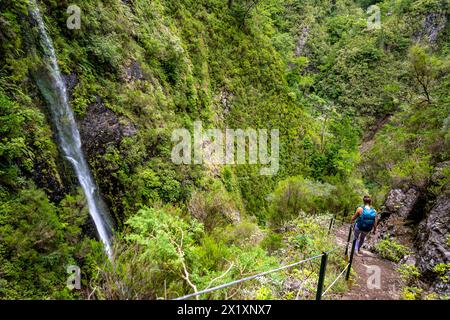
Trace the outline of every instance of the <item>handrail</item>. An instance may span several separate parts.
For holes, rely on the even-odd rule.
[[[209,288],[186,295],[173,299],[174,300],[183,300],[201,295],[207,293],[222,289],[242,282],[251,280],[257,278],[279,271],[293,267],[301,264],[321,257],[326,256],[340,248],[336,247],[328,251],[312,257],[305,259],[299,261],[288,265],[283,266],[270,270],[236,280],[220,285],[216,286],[212,288]],[[336,278],[325,290],[319,297],[320,297],[326,294],[342,275],[351,265],[351,260]],[[345,243],[347,246],[348,242]]]
[[[291,264],[274,269],[260,273],[240,279],[227,283],[211,288],[202,290],[194,293],[190,294],[174,299],[175,300],[184,300],[188,298],[194,297],[202,294],[214,291],[246,281],[254,279],[274,272],[280,271],[284,269],[290,268],[297,265],[301,264],[305,262],[313,260],[320,257],[324,255],[323,252],[322,254],[302,260]]]
[[[331,288],[344,273],[350,265],[350,264],[349,262],[341,272],[335,279],[325,290],[322,295],[322,297],[327,293],[330,288],[331,290]]]

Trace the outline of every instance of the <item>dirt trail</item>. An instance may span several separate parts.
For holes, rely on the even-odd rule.
[[[352,266],[352,270],[356,273],[356,279],[351,283],[348,291],[335,297],[335,299],[344,300],[395,300],[399,299],[399,291],[401,287],[401,281],[398,272],[395,271],[396,265],[392,262],[382,258],[375,254],[362,248],[362,256],[354,255]],[[336,230],[337,244],[344,245],[347,240],[349,225],[344,225]],[[375,275],[379,271],[379,286],[377,289],[377,284],[375,280]],[[351,245],[349,245],[349,253],[351,249]],[[369,277],[370,280],[368,285]]]

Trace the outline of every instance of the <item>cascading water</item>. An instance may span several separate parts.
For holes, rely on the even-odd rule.
[[[80,135],[74,117],[72,110],[68,102],[67,90],[59,69],[55,52],[52,42],[48,35],[42,18],[39,9],[35,0],[30,0],[30,15],[37,27],[39,34],[39,42],[44,57],[43,61],[45,66],[36,78],[38,86],[43,95],[47,101],[55,128],[56,127],[59,144],[65,156],[72,164],[79,182],[84,192],[88,205],[90,215],[94,221],[95,227],[109,257],[111,257],[112,251],[111,245],[112,225],[106,208],[100,196],[98,189],[89,169],[81,148],[81,144]]]

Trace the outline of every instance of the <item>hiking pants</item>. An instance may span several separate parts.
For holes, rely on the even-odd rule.
[[[356,247],[357,251],[359,251],[363,244],[366,236],[369,232],[365,231],[362,231],[358,229],[357,225],[355,225],[354,230],[354,234],[356,241],[355,249]]]

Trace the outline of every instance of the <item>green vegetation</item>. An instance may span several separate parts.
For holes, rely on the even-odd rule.
[[[3,0],[0,9],[0,298],[61,298],[136,299],[173,298],[304,258],[334,248],[323,222],[325,213],[341,214],[360,204],[362,194],[370,193],[379,207],[389,186],[426,186],[435,165],[449,159],[449,55],[448,25],[438,32],[436,40],[428,41],[422,23],[429,13],[448,15],[448,2],[441,0],[387,0],[376,2],[382,13],[382,29],[367,30],[365,8],[375,1],[275,0],[248,1],[198,0],[96,0],[80,2],[82,27],[79,31],[66,29],[66,1],[37,1],[56,50],[61,71],[67,79],[70,102],[76,116],[90,168],[116,225],[114,264],[108,262],[96,237],[83,199],[70,165],[59,151],[43,96],[35,85],[42,73],[41,49],[36,44],[37,30],[28,17],[29,0]],[[172,131],[177,128],[192,130],[195,120],[201,120],[205,128],[280,129],[280,168],[276,176],[260,176],[260,165],[176,165],[171,161]],[[239,298],[243,298],[275,299],[312,298],[319,266],[311,264],[200,297],[205,298]],[[383,240],[375,247],[381,256],[398,262],[409,250],[392,240]],[[68,291],[66,265],[77,264],[82,270],[82,291]],[[332,257],[325,285],[345,266],[339,257]],[[436,195],[444,192],[448,179],[431,189]],[[405,290],[404,297],[420,297],[417,289]],[[447,268],[437,265],[435,272],[444,278]],[[285,287],[289,281],[301,281],[301,288]],[[408,277],[415,275],[415,270],[403,270]],[[344,290],[340,281],[334,290]]]
[[[82,199],[69,196],[63,200],[58,208],[49,202],[43,190],[29,189],[23,190],[14,198],[4,202],[0,207],[0,272],[1,276],[0,297],[11,299],[25,298],[30,299],[55,299],[68,298],[73,296],[66,287],[66,267],[71,264],[82,263],[90,247],[90,241],[81,234],[81,228],[86,219],[88,214]]]
[[[410,284],[415,282],[420,276],[420,273],[416,266],[409,264],[402,264],[397,270],[401,275],[401,279],[406,283]]]
[[[395,239],[391,239],[387,238],[382,240],[376,244],[375,249],[378,254],[384,258],[385,258],[394,262],[398,262],[406,255],[411,251],[406,247],[397,242]]]
[[[440,263],[434,266],[433,271],[437,273],[437,274],[444,283],[447,283],[449,280],[449,276],[448,274],[450,270],[450,263]]]
[[[417,287],[404,287],[401,294],[401,299],[406,300],[419,300],[421,297],[423,290]]]

